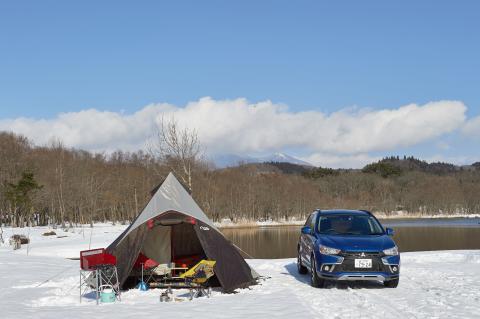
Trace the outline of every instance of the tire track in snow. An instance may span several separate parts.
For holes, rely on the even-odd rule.
[[[349,287],[345,289],[338,288],[343,284],[328,283],[327,288],[321,289],[311,287],[309,281],[309,275],[299,275],[298,273],[288,277],[288,279],[282,278],[284,282],[283,286],[290,291],[291,294],[296,296],[316,318],[320,318],[324,315],[331,318],[332,316],[340,318],[352,317],[359,318],[384,318],[387,316],[391,318],[405,318],[406,309],[408,308],[408,302],[405,300],[400,308],[393,301],[383,295],[388,291],[382,286],[371,283],[354,284],[353,289]],[[289,271],[291,275],[293,266],[289,263]],[[410,318],[417,318],[414,314],[410,313]],[[339,303],[339,299],[345,299],[344,303]],[[398,301],[397,297],[394,301]]]
[[[335,285],[330,285],[325,289],[320,289],[311,287],[309,281],[309,275],[302,275],[293,273],[292,269],[295,263],[286,266],[290,273],[286,278],[281,278],[283,287],[296,297],[315,318],[329,318],[333,317],[342,318],[351,317],[362,318],[372,318],[379,310],[363,296],[355,293],[352,289],[345,290],[336,288]],[[382,309],[382,317],[388,314],[391,318],[391,307],[385,306]],[[338,303],[339,299],[348,297],[345,303]],[[346,296],[347,291],[351,292]],[[359,310],[362,314],[359,317]]]

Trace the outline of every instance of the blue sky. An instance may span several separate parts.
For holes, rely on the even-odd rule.
[[[420,105],[443,100],[460,101],[466,106],[464,120],[456,123],[456,127],[447,132],[440,131],[430,137],[389,147],[372,147],[353,152],[311,147],[303,142],[226,150],[251,154],[294,149],[295,155],[308,159],[314,154],[326,152],[331,156],[356,156],[360,153],[371,158],[391,154],[412,154],[429,159],[441,158],[464,162],[480,157],[480,135],[476,120],[480,113],[480,1],[403,1],[394,3],[385,1],[176,1],[168,3],[159,1],[2,1],[0,5],[0,121],[0,128],[14,130],[36,140],[37,131],[29,131],[11,123],[21,117],[30,119],[35,126],[41,120],[58,121],[59,114],[90,109],[115,114],[133,115],[150,104],[169,103],[181,111],[187,104],[208,96],[215,101],[247,99],[250,105],[269,100],[276,105],[288,105],[288,115],[304,111],[318,112],[328,117],[340,110],[353,107],[369,111],[395,110],[412,103]],[[99,150],[89,144],[75,140],[71,145]],[[466,134],[461,128],[468,123],[470,128]]]

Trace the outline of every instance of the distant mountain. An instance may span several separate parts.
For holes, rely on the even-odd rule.
[[[271,162],[276,163],[289,163],[304,166],[314,166],[309,163],[284,153],[276,153],[266,156],[255,157],[249,156],[242,156],[235,154],[225,154],[214,156],[213,160],[216,166],[220,168],[230,167],[237,166],[240,164],[263,163],[267,163]]]
[[[371,172],[378,171],[378,169],[388,170],[392,172],[392,168],[396,170],[394,175],[397,175],[405,171],[419,171],[439,175],[453,173],[457,172],[463,169],[468,169],[468,166],[460,166],[449,163],[439,162],[435,162],[429,163],[423,160],[418,159],[412,156],[407,157],[405,156],[402,158],[398,156],[389,156],[391,157],[386,157],[379,161],[378,162],[369,164],[363,168],[363,172]],[[474,167],[474,164],[469,167]]]
[[[285,163],[289,163],[299,165],[309,166],[313,166],[313,165],[309,163],[284,153],[275,153],[272,155],[258,158],[260,162],[268,162]]]
[[[308,175],[310,172],[315,170],[314,166],[300,165],[296,164],[287,162],[264,162],[266,163],[261,163],[247,164],[251,166],[255,166],[259,169],[263,171],[277,172],[281,172],[285,174],[293,174]]]
[[[217,155],[213,157],[213,161],[217,167],[221,168],[237,166],[241,164],[256,163],[258,163],[258,160],[252,157],[246,156],[242,156],[235,154],[220,154],[222,155]]]

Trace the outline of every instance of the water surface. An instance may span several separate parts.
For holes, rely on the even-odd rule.
[[[454,219],[413,219],[381,220],[382,224],[395,230],[394,238],[401,252],[416,251],[439,250],[480,249],[480,218],[456,218]],[[296,256],[296,249],[301,226],[271,226],[269,227],[223,229],[222,233],[234,243],[254,258],[288,258]]]

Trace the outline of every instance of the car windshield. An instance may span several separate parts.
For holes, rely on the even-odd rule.
[[[320,234],[337,235],[379,235],[384,234],[384,230],[377,220],[374,217],[366,215],[329,215],[325,216],[321,216],[318,225],[318,231]]]

